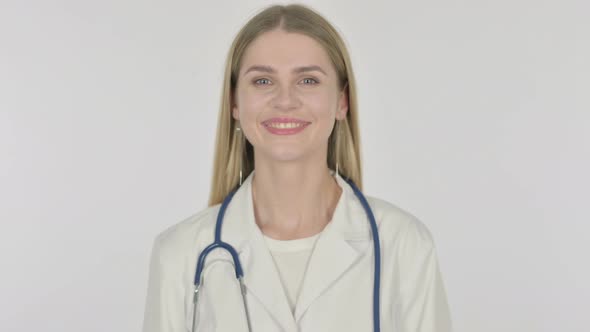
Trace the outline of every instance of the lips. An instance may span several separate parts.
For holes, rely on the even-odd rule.
[[[287,124],[291,123],[300,124],[308,124],[311,122],[300,119],[294,118],[279,117],[275,117],[264,121],[261,123],[266,126],[273,124]]]
[[[291,135],[296,134],[300,132],[306,128],[311,122],[305,121],[300,119],[292,118],[273,118],[262,122],[263,126],[271,133],[277,135]]]

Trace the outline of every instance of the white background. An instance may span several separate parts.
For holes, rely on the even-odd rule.
[[[581,1],[438,1],[317,1],[310,4],[338,27],[350,50],[358,85],[365,193],[390,201],[422,219],[434,236],[457,332],[588,331],[590,323],[589,207],[590,167],[590,3]],[[143,317],[149,253],[156,233],[206,207],[212,170],[213,148],[225,56],[232,39],[244,22],[270,2],[264,1],[0,1],[0,331],[139,331]]]

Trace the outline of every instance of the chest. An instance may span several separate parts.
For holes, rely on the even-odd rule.
[[[246,264],[245,275],[259,274],[257,279],[252,277],[246,287],[246,294],[242,297],[239,284],[236,280],[232,264],[227,258],[219,257],[211,260],[203,271],[205,280],[202,286],[199,302],[196,308],[196,331],[248,331],[248,322],[246,314],[246,306],[252,330],[257,332],[336,331],[373,331],[373,275],[374,257],[370,246],[363,243],[357,243],[362,253],[345,261],[346,264],[334,265],[328,269],[333,273],[308,273],[300,267],[291,267],[297,270],[302,279],[300,283],[299,297],[294,306],[290,307],[288,295],[281,280],[281,273],[287,271],[279,265],[288,261],[280,258],[278,267],[269,251],[269,257],[273,265]],[[381,331],[394,331],[395,319],[395,278],[382,277],[380,291]],[[321,257],[317,258],[317,252],[311,252],[308,258],[299,258],[301,265],[310,268],[326,265],[330,266],[330,262]],[[185,301],[187,329],[189,332],[192,323],[193,313],[191,285],[187,285]],[[382,274],[392,268],[386,260],[382,260]],[[264,280],[264,288],[254,280]],[[329,280],[316,280],[323,276]]]

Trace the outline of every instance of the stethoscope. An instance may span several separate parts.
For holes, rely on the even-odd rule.
[[[227,195],[222,204],[218,213],[215,231],[215,238],[214,242],[206,247],[199,256],[194,281],[193,317],[192,326],[192,331],[195,332],[196,318],[199,289],[202,284],[201,275],[203,270],[206,257],[211,251],[218,248],[222,248],[226,250],[231,254],[234,265],[235,274],[240,286],[243,303],[248,326],[248,331],[252,332],[250,319],[245,295],[246,289],[242,279],[244,275],[237,251],[229,244],[221,240],[221,227],[226,209],[229,203],[239,188],[238,187]],[[374,332],[379,332],[380,328],[379,299],[381,258],[380,257],[380,245],[377,225],[372,211],[366,199],[359,189],[358,189],[351,179],[345,178],[346,182],[350,185],[363,206],[369,219],[372,233],[375,254],[373,300],[373,318]]]

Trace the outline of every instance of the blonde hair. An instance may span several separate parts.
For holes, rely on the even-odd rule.
[[[237,122],[231,114],[235,90],[243,54],[248,45],[262,33],[279,28],[287,32],[301,33],[314,39],[324,47],[337,73],[340,89],[348,88],[348,111],[345,119],[336,122],[328,143],[327,166],[334,171],[338,161],[338,172],[342,177],[351,179],[360,190],[362,190],[362,181],[359,130],[358,125],[356,85],[349,55],[345,45],[337,30],[324,18],[309,7],[299,4],[289,5],[273,5],[266,8],[251,18],[239,32],[233,41],[227,56],[215,145],[215,153],[212,182],[209,200],[209,207],[221,203],[228,194],[239,186],[240,170],[244,179],[254,170],[254,148],[241,132],[236,132]]]

